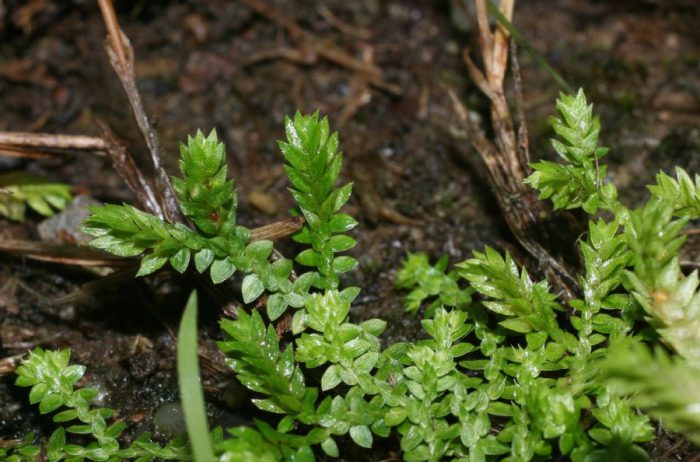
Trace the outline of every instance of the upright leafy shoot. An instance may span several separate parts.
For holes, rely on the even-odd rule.
[[[301,212],[306,220],[306,226],[293,238],[298,242],[310,245],[310,249],[305,250],[296,257],[300,264],[317,268],[317,272],[313,282],[314,286],[323,289],[336,289],[339,283],[339,275],[352,269],[356,264],[355,258],[345,256],[335,256],[335,254],[353,248],[356,240],[344,234],[358,224],[350,215],[338,213],[350,196],[352,189],[351,182],[335,189],[342,163],[342,154],[339,150],[337,133],[330,133],[327,117],[319,120],[318,112],[308,117],[297,113],[294,118],[285,120],[286,142],[280,141],[279,146],[286,160],[285,170],[292,184],[291,192],[298,204]]]
[[[583,89],[574,96],[561,94],[556,105],[561,118],[550,118],[550,124],[559,138],[551,140],[552,146],[565,163],[561,164],[548,161],[542,161],[530,164],[535,172],[524,181],[540,192],[540,199],[551,199],[556,209],[568,209],[581,207],[588,213],[595,213],[598,208],[616,200],[617,193],[613,185],[603,183],[606,173],[606,166],[599,164],[599,159],[607,154],[608,149],[597,145],[600,129],[599,117],[593,115],[593,107],[587,103]]]
[[[173,186],[177,195],[183,215],[191,219],[201,231],[207,235],[229,237],[233,234],[236,221],[237,197],[234,182],[227,178],[227,164],[224,144],[218,141],[217,133],[213,130],[206,138],[199,130],[194,137],[188,136],[187,145],[180,143],[180,168],[183,178],[172,177]]]

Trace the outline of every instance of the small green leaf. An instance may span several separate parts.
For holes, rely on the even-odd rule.
[[[354,364],[355,367],[358,371],[368,373],[373,369],[377,362],[379,358],[379,353],[375,352],[368,352],[355,359]]]
[[[362,447],[367,448],[371,448],[373,441],[372,435],[368,427],[363,425],[357,425],[351,427],[349,432],[352,439],[355,443]]]
[[[78,415],[78,411],[74,409],[69,409],[62,411],[53,416],[53,421],[59,423],[70,421],[76,419]]]
[[[83,376],[86,370],[85,366],[79,365],[72,365],[67,367],[62,371],[61,375],[64,381],[72,386],[76,384]]]
[[[368,333],[374,336],[378,336],[383,333],[387,326],[387,322],[383,320],[379,319],[370,319],[361,323],[360,322],[360,327]]]
[[[331,237],[328,243],[329,246],[333,252],[341,252],[350,249],[355,246],[356,242],[354,239],[349,236],[345,235],[336,235]]]
[[[242,293],[243,299],[245,303],[249,303],[257,299],[264,291],[264,286],[262,282],[257,275],[253,274],[249,274],[243,279],[242,286]]]
[[[294,313],[292,320],[292,332],[295,336],[299,334],[305,330],[306,314],[305,310],[299,310]]]
[[[337,234],[344,233],[354,228],[358,223],[355,219],[348,215],[342,214],[337,214],[333,216],[330,222],[330,231]]]
[[[343,207],[348,200],[352,192],[353,183],[349,183],[337,189],[333,209],[334,212],[338,210]]]
[[[266,260],[271,254],[273,250],[273,245],[271,241],[267,240],[262,240],[248,244],[245,250],[245,254],[250,257],[256,260]]]
[[[63,450],[68,454],[75,457],[80,457],[84,455],[86,451],[85,450],[82,446],[69,444],[64,446]]]
[[[38,403],[41,401],[49,394],[50,390],[48,384],[44,383],[40,383],[33,386],[30,392],[29,397],[29,403],[34,404]]]
[[[393,407],[385,414],[384,419],[385,423],[389,426],[396,426],[400,424],[405,420],[407,416],[407,412],[405,408],[401,407]]]
[[[198,272],[202,273],[211,265],[215,257],[215,253],[211,250],[206,248],[201,250],[195,254],[195,266]]]
[[[214,284],[218,284],[228,279],[233,275],[236,270],[236,266],[230,258],[216,259],[211,265],[210,270],[210,276]]]
[[[164,266],[168,259],[167,257],[161,256],[157,254],[150,254],[145,256],[141,261],[140,267],[136,275],[136,277],[144,276],[153,273]]]
[[[43,414],[51,413],[65,404],[62,398],[59,394],[49,394],[41,400],[39,407],[40,413]]]
[[[267,315],[271,322],[279,318],[284,312],[287,308],[288,304],[283,295],[276,293],[269,296],[267,302]]]
[[[72,425],[66,428],[66,431],[76,434],[80,434],[84,435],[93,433],[92,432],[92,426],[88,424],[82,424],[78,425]]]
[[[170,259],[170,263],[174,269],[180,273],[184,273],[187,268],[189,264],[190,258],[190,250],[187,248],[182,248],[175,253]]]
[[[334,364],[328,367],[324,373],[321,379],[321,387],[323,391],[329,390],[337,386],[342,381],[338,371],[339,366]]]
[[[325,454],[331,457],[335,458],[339,457],[339,450],[337,445],[333,438],[328,438],[321,443],[321,447]]]
[[[299,254],[296,259],[299,264],[306,266],[318,266],[320,262],[320,256],[315,250],[311,249],[306,249]]]
[[[47,444],[47,451],[49,455],[52,459],[56,457],[54,454],[62,450],[66,443],[65,436],[65,431],[62,426],[54,431],[49,440]]]

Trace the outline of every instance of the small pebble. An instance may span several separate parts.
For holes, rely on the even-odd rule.
[[[64,211],[42,221],[38,226],[38,233],[42,240],[47,241],[61,241],[82,244],[86,244],[93,238],[79,230],[82,223],[89,214],[87,207],[92,206],[98,206],[103,204],[87,196],[81,195],[75,197],[71,203],[66,207]]]
[[[154,428],[156,433],[168,439],[174,438],[186,431],[186,427],[184,419],[184,414],[180,402],[171,402],[162,405],[156,412],[154,416]]]

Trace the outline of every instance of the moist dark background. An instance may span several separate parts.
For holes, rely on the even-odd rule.
[[[399,97],[366,85],[360,75],[320,59],[310,65],[279,58],[250,62],[268,51],[307,53],[276,26],[235,1],[115,1],[121,23],[135,50],[138,85],[146,108],[160,136],[168,172],[177,172],[178,142],[198,129],[216,129],[228,148],[230,172],[239,186],[241,224],[254,227],[286,217],[292,205],[276,145],[285,115],[319,109],[339,132],[345,160],[343,180],[356,182],[348,209],[361,223],[354,232],[359,267],[345,281],[364,289],[352,314],[357,319],[380,317],[389,321],[386,343],[416,338],[419,321],[403,313],[400,296],[393,288],[394,274],[407,252],[423,251],[458,262],[486,244],[518,253],[487,186],[481,162],[465,141],[456,136],[445,88],[451,88],[483,114],[484,101],[468,80],[460,56],[463,46],[475,48],[470,35],[454,26],[448,1],[276,1],[275,6],[314,34],[356,56],[370,59],[403,91]],[[603,143],[611,147],[609,173],[631,206],[646,198],[645,186],[659,169],[680,165],[693,172],[700,171],[700,8],[692,1],[618,1],[530,0],[517,3],[514,23],[573,87],[583,87],[603,118]],[[18,354],[36,345],[52,348],[72,348],[75,360],[89,367],[84,383],[104,390],[104,401],[130,423],[132,433],[151,429],[153,412],[176,397],[173,332],[191,284],[168,273],[106,291],[76,303],[50,303],[95,278],[85,271],[0,256],[0,337],[3,356]],[[96,135],[95,118],[104,119],[127,144],[140,163],[147,167],[145,151],[117,79],[107,62],[103,44],[105,33],[96,5],[89,1],[30,0],[25,2],[0,0],[0,129]],[[83,154],[57,160],[22,162],[2,160],[0,168],[20,168],[74,185],[75,190],[111,203],[134,199],[105,159]],[[528,55],[521,53],[524,107],[530,131],[532,158],[552,158],[546,117],[552,114],[559,87]],[[13,437],[31,430],[47,432],[52,426],[26,404],[26,391],[13,388],[11,377],[0,378],[0,437]],[[248,420],[252,409],[228,410],[224,404],[226,377],[213,360],[204,365],[212,421],[225,425]],[[650,448],[655,460],[685,460],[694,450],[663,433]],[[208,345],[218,338],[219,307],[205,302],[200,327]],[[23,226],[0,221],[0,238],[35,238],[38,219],[34,214]],[[370,456],[348,447],[345,454],[349,461]],[[372,459],[392,457],[390,441]],[[334,26],[323,7],[351,29]],[[689,241],[688,258],[695,258],[697,242]],[[292,256],[293,244],[280,243],[282,250]]]

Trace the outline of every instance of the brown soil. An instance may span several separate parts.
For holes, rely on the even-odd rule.
[[[354,253],[361,264],[345,281],[364,289],[352,314],[358,319],[378,316],[390,322],[386,342],[415,338],[420,323],[402,311],[400,295],[393,288],[394,274],[407,252],[423,251],[459,262],[485,245],[512,249],[514,245],[486,183],[484,169],[473,150],[451,130],[454,119],[445,88],[453,88],[477,110],[485,104],[468,80],[460,56],[461,48],[472,44],[469,34],[458,32],[451,22],[448,1],[278,0],[275,5],[317,37],[382,68],[388,82],[401,88],[401,96],[367,84],[361,75],[315,56],[309,49],[292,42],[280,28],[236,2],[213,0],[198,2],[127,0],[117,2],[120,21],[136,52],[138,86],[161,139],[167,171],[175,173],[179,142],[190,132],[215,128],[228,147],[231,171],[240,189],[240,223],[253,228],[286,217],[292,205],[275,141],[281,137],[284,115],[319,109],[339,132],[345,156],[344,179],[356,182],[349,209],[360,221]],[[691,0],[602,2],[529,0],[516,6],[516,26],[573,86],[583,86],[603,117],[603,141],[611,147],[610,174],[630,205],[645,197],[644,186],[658,169],[678,165],[700,172],[700,8]],[[192,282],[167,273],[106,290],[77,302],[56,304],[53,300],[76,291],[96,275],[84,270],[0,256],[0,357],[19,354],[36,345],[72,349],[75,361],[89,366],[85,383],[104,390],[105,404],[117,409],[137,433],[150,428],[155,409],[178,396],[174,372],[174,330]],[[0,1],[0,130],[96,134],[95,117],[104,120],[127,144],[142,165],[147,166],[146,151],[103,47],[105,30],[95,3],[82,0]],[[0,161],[0,168],[22,168],[74,185],[76,190],[107,202],[134,201],[132,196],[104,158],[83,154],[56,160],[24,162]],[[546,116],[552,113],[558,86],[529,56],[521,53],[525,109],[529,124],[533,158],[550,157]],[[13,387],[11,377],[0,378],[0,438],[13,437],[31,430],[45,432],[51,425],[26,404],[26,392]],[[205,369],[213,422],[225,425],[250,418],[249,407],[232,412],[223,405],[226,374],[212,366]],[[655,460],[688,460],[698,451],[665,432],[649,448]],[[37,216],[33,214],[24,226],[0,221],[0,239],[36,237]],[[217,338],[219,307],[205,303],[200,327],[207,341]],[[369,456],[350,450],[348,461]],[[284,242],[280,248],[290,256],[294,246]],[[377,460],[391,456],[389,449],[375,454]],[[292,54],[306,62],[287,59]]]

